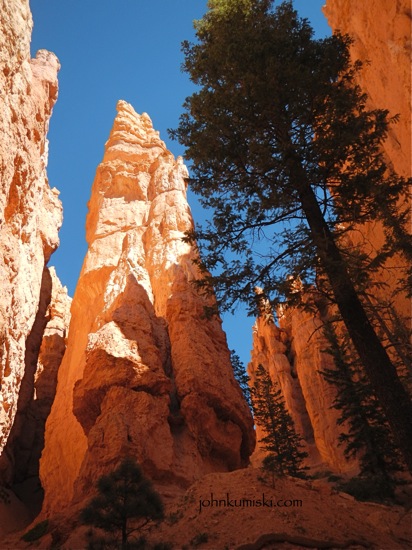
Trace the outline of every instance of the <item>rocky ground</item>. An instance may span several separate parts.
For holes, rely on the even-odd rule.
[[[166,508],[165,520],[158,526],[151,526],[145,534],[150,543],[169,542],[174,550],[197,548],[213,550],[235,549],[239,550],[325,548],[403,550],[412,546],[412,530],[411,515],[404,507],[359,502],[346,493],[339,493],[324,479],[307,481],[288,478],[276,479],[274,488],[260,480],[260,470],[249,468],[229,473],[207,475],[180,494],[163,489]],[[80,550],[86,547],[85,536],[86,528],[78,525],[73,509],[70,519],[59,517],[50,518],[48,533],[31,543],[25,543],[20,537],[26,530],[4,538],[0,543],[1,550],[26,548]],[[274,506],[278,503],[290,506]]]

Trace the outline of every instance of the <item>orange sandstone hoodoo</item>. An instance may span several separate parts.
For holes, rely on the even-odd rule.
[[[252,417],[233,374],[225,335],[218,317],[209,320],[204,317],[205,300],[191,282],[200,276],[192,260],[196,257],[195,249],[182,241],[184,232],[194,227],[186,196],[188,172],[181,158],[175,159],[153,128],[148,114],[138,115],[128,103],[119,100],[117,107],[118,112],[93,184],[87,220],[88,249],[72,305],[72,316],[67,350],[60,369],[56,397],[46,428],[45,445],[40,467],[41,480],[45,491],[44,511],[57,511],[72,501],[83,498],[102,474],[113,470],[125,454],[134,456],[149,477],[161,483],[186,486],[204,473],[231,470],[245,466],[254,447],[254,435]]]

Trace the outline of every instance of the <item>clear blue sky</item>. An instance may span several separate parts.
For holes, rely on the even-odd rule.
[[[61,245],[50,261],[50,265],[55,265],[59,277],[73,295],[86,250],[85,233],[85,220],[90,192],[97,165],[101,162],[104,149],[116,112],[115,107],[118,100],[123,99],[131,103],[138,113],[147,112],[168,147],[175,155],[185,155],[180,145],[168,139],[167,129],[177,127],[183,101],[193,90],[187,75],[179,70],[183,59],[180,49],[181,41],[194,39],[193,20],[201,18],[206,10],[207,0],[30,0],[34,23],[32,42],[32,57],[38,49],[47,49],[57,54],[62,66],[59,75],[59,97],[51,119],[49,135],[50,147],[48,173],[50,185],[59,189],[64,211],[64,222],[60,233]],[[247,318],[240,309],[235,316],[225,315],[224,326],[231,349],[235,349],[244,363],[248,362],[251,348],[253,319]],[[321,10],[324,0],[295,0],[294,4],[300,15],[309,19],[319,38],[331,33]],[[189,193],[189,200],[195,220],[199,222],[205,217],[194,196]]]

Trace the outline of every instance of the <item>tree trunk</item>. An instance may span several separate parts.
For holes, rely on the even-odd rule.
[[[302,207],[309,225],[314,243],[322,266],[329,280],[336,303],[355,348],[363,364],[367,375],[392,429],[396,441],[402,453],[409,470],[412,474],[412,404],[409,396],[399,378],[397,372],[381,342],[375,332],[367,316],[348,273],[345,262],[336,244],[333,236],[323,216],[315,195],[301,168],[297,172],[298,181],[297,186]]]

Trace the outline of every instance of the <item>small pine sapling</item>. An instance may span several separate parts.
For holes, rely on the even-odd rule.
[[[151,521],[163,519],[163,506],[160,496],[153,488],[150,481],[146,479],[137,463],[132,458],[125,458],[116,470],[111,473],[100,478],[97,485],[98,493],[81,512],[81,520],[83,524],[90,525],[104,531],[108,534],[106,542],[115,543],[120,550],[125,550],[136,546],[136,541],[129,541],[132,533],[138,532]],[[104,544],[105,540],[101,539],[98,544]]]
[[[263,428],[265,435],[259,440],[267,454],[262,463],[262,469],[271,475],[273,487],[275,475],[288,475],[296,477],[304,477],[304,471],[308,468],[301,465],[307,453],[302,450],[302,437],[296,432],[293,421],[286,408],[281,389],[272,380],[270,376],[263,366],[259,365],[257,370],[253,387],[251,391],[253,409],[256,422]]]

